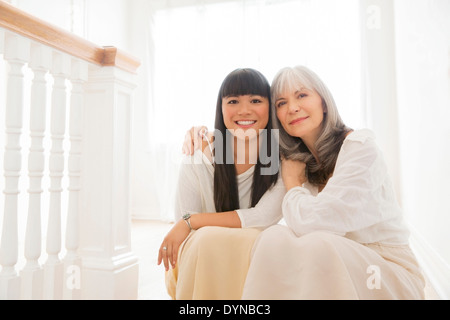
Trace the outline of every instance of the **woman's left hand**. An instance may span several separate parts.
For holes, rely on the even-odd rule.
[[[176,264],[178,255],[178,251],[180,246],[190,233],[190,229],[186,222],[182,219],[176,223],[166,236],[163,241],[160,248],[158,258],[158,266],[163,262],[167,272],[169,269],[169,263],[174,269]]]
[[[307,180],[305,175],[306,165],[304,162],[293,160],[282,159],[281,166],[281,172],[284,184],[287,190],[288,191],[293,188],[298,186],[302,186]]]

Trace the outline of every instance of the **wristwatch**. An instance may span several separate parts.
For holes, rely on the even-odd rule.
[[[190,223],[191,214],[189,213],[187,213],[182,216],[182,217],[187,224],[191,231],[193,230],[193,229]]]

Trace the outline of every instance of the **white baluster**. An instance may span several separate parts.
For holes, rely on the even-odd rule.
[[[66,231],[66,245],[67,253],[64,259],[65,269],[65,280],[64,299],[81,299],[81,259],[78,254],[79,238],[79,196],[81,185],[81,159],[82,127],[83,93],[84,95],[83,84],[88,79],[88,64],[78,59],[72,59],[72,71],[71,78],[72,86],[70,112],[69,129],[71,147],[69,153],[68,165],[69,177],[69,196],[68,211]]]
[[[43,287],[43,270],[38,261],[41,255],[42,248],[41,243],[42,236],[41,227],[41,208],[42,180],[45,162],[43,141],[45,133],[46,123],[46,105],[47,85],[45,77],[51,66],[52,58],[52,52],[50,48],[42,45],[32,44],[31,49],[31,54],[29,66],[34,71],[34,77],[31,88],[30,127],[31,144],[28,159],[29,183],[29,203],[27,225],[26,229],[24,255],[27,260],[25,267],[21,272],[22,284],[22,288],[21,293],[22,299],[31,300],[42,299]]]
[[[5,50],[4,58],[8,63],[10,69],[8,74],[6,108],[5,116],[6,140],[4,159],[4,165],[5,185],[4,194],[5,198],[3,224],[0,249],[0,263],[2,267],[0,274],[0,299],[18,299],[20,296],[20,279],[16,271],[16,266],[18,258],[18,206],[19,180],[21,168],[21,150],[20,139],[22,128],[22,122],[24,98],[24,74],[22,69],[28,60],[30,51],[30,40],[6,31],[4,51]]]
[[[63,293],[63,287],[64,271],[63,264],[58,257],[61,250],[61,203],[62,181],[64,166],[64,150],[63,146],[65,130],[66,112],[66,79],[70,73],[70,61],[68,56],[58,52],[53,52],[53,63],[51,72],[54,78],[54,83],[52,95],[51,120],[51,136],[52,146],[50,152],[49,166],[50,184],[50,199],[48,223],[46,248],[48,256],[44,270],[44,299],[53,299],[58,300],[62,299]]]

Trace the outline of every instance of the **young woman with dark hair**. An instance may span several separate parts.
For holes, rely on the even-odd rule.
[[[166,283],[169,294],[174,299],[240,299],[249,263],[250,252],[257,235],[264,229],[279,222],[282,216],[281,203],[285,189],[278,172],[279,164],[279,149],[272,144],[278,140],[272,138],[272,124],[270,110],[270,86],[265,77],[259,72],[253,69],[237,69],[229,74],[222,83],[217,100],[213,149],[207,141],[203,141],[202,149],[187,157],[181,166],[176,197],[176,214],[178,221],[164,239],[159,250],[158,264],[163,263],[166,269]]]
[[[231,137],[233,130],[237,133],[239,130],[243,131],[248,130],[256,135],[258,130],[266,130],[263,135],[259,135],[256,139],[262,139],[261,144],[266,146],[267,150],[271,150],[273,140],[272,129],[272,115],[268,111],[267,118],[269,119],[260,122],[259,127],[255,127],[258,123],[246,125],[235,123],[238,121],[229,121],[225,118],[229,112],[227,109],[236,109],[236,102],[235,97],[243,97],[247,96],[251,104],[257,106],[260,110],[262,117],[266,118],[265,101],[266,98],[270,106],[270,87],[267,81],[263,75],[255,70],[249,69],[239,69],[230,74],[224,81],[220,89],[216,107],[215,132],[223,137],[229,137],[221,142],[223,159],[232,159],[230,156],[234,151],[236,144]],[[239,209],[239,201],[238,186],[236,182],[236,172],[239,172],[239,161],[231,161],[227,164],[227,160],[214,163],[214,200],[217,212],[221,212]],[[258,174],[253,175],[252,193],[250,206],[254,207],[269,188],[276,183],[278,176],[278,169],[275,173],[270,175]],[[246,134],[246,155],[250,156],[251,152],[254,152],[249,144],[256,141],[252,134]],[[262,164],[259,155],[254,170],[259,173],[262,167],[269,166]],[[278,149],[276,149],[277,154],[271,158],[275,163],[268,164],[278,168]],[[230,107],[223,106],[223,98]],[[246,164],[243,169],[246,170],[250,164]],[[244,121],[249,121],[245,115]],[[238,134],[233,139],[239,139]],[[267,122],[266,127],[262,125]]]

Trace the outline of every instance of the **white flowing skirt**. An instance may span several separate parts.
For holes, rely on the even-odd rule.
[[[413,253],[408,246],[389,246],[378,244],[361,244],[347,238],[324,232],[316,232],[298,237],[288,228],[284,226],[278,225],[267,229],[260,234],[253,247],[251,261],[244,288],[242,299],[255,300],[263,299],[272,300],[322,300],[379,299],[383,300],[398,299],[406,300],[419,299],[424,299],[424,290],[425,282],[419,266]]]

